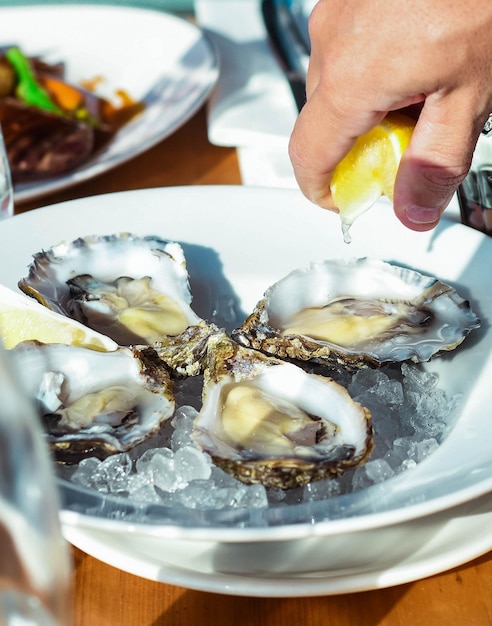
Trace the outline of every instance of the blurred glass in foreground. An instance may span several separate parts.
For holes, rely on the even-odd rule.
[[[70,615],[71,561],[69,548],[61,533],[59,518],[59,503],[53,465],[37,414],[31,401],[23,394],[20,373],[16,368],[14,355],[0,347],[0,466],[0,626],[68,626],[71,622]]]
[[[14,211],[14,196],[13,187],[10,169],[8,161],[6,149],[2,132],[0,126],[0,219],[11,217]]]

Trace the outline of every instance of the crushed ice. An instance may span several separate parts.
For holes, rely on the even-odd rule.
[[[384,481],[412,468],[423,461],[437,449],[453,424],[459,402],[459,396],[448,397],[438,386],[438,376],[414,365],[402,364],[401,368],[362,369],[343,381],[353,398],[370,409],[373,416],[375,448],[370,460],[364,465],[337,478],[311,483],[305,487],[288,491],[266,489],[261,485],[245,485],[213,465],[209,457],[196,449],[191,440],[192,424],[200,405],[201,377],[185,380],[178,390],[177,401],[178,408],[171,422],[157,440],[153,439],[151,448],[147,442],[130,453],[115,455],[101,461],[95,458],[88,458],[81,461],[71,475],[70,480],[85,487],[107,494],[122,496],[142,503],[178,504],[195,509],[220,509],[234,507],[260,508],[281,502],[286,504],[323,499],[356,491]]]

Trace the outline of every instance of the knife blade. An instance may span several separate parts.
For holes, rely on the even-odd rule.
[[[299,112],[306,101],[306,76],[309,60],[309,52],[303,39],[300,34],[295,21],[286,3],[279,0],[262,0],[261,6],[264,23],[273,49],[289,84]]]
[[[310,54],[311,48],[308,26],[308,21],[310,13],[315,4],[315,0],[277,0],[287,7],[291,21],[295,28],[308,55]]]

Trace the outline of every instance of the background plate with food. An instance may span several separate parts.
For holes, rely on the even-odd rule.
[[[200,30],[185,20],[170,14],[131,7],[77,5],[73,6],[40,6],[0,9],[0,52],[12,58],[18,72],[22,73],[22,61],[37,58],[50,67],[51,80],[42,84],[54,99],[74,95],[76,90],[62,89],[57,92],[52,68],[59,66],[62,81],[72,87],[82,87],[82,91],[92,103],[99,98],[116,112],[131,112],[119,127],[96,129],[97,136],[88,142],[86,126],[82,135],[84,154],[60,165],[60,160],[51,158],[49,137],[42,139],[48,145],[42,154],[46,168],[27,167],[24,172],[14,170],[15,200],[19,202],[42,196],[86,180],[122,163],[151,147],[174,132],[202,105],[216,81],[218,73],[217,61],[212,48]],[[32,125],[36,139],[30,142],[24,135],[11,151],[12,157],[21,162],[39,160],[39,154],[32,154],[33,145],[39,150],[39,134],[45,123],[59,133],[62,119],[64,128],[67,124],[66,110],[63,106],[63,114],[37,109]],[[1,105],[0,117],[8,145],[14,145],[13,133],[7,129],[7,119],[1,119]],[[80,133],[75,142],[69,140],[68,147],[72,152],[81,148]],[[21,112],[17,107],[15,115],[30,113],[29,105],[21,102]],[[13,47],[21,51],[21,57],[10,54]],[[64,134],[73,138],[73,124]],[[65,141],[57,151],[62,153],[68,145]],[[23,116],[22,128],[29,125]],[[90,104],[84,103],[83,109],[90,109]],[[14,89],[10,102],[16,98]],[[26,157],[27,145],[30,151]]]

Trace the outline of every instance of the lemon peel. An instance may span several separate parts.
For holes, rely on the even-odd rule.
[[[5,349],[11,349],[23,341],[34,340],[43,343],[59,343],[79,346],[99,351],[114,351],[118,346],[112,339],[93,330],[74,320],[47,308],[30,297],[16,292],[3,285],[0,285],[0,339]]]
[[[411,118],[401,113],[390,112],[377,126],[358,138],[349,152],[336,167],[329,187],[334,202],[339,211],[345,242],[350,243],[349,229],[356,218],[366,211],[380,198],[384,196],[392,200],[395,180],[399,164],[404,150],[408,147],[416,122]]]

